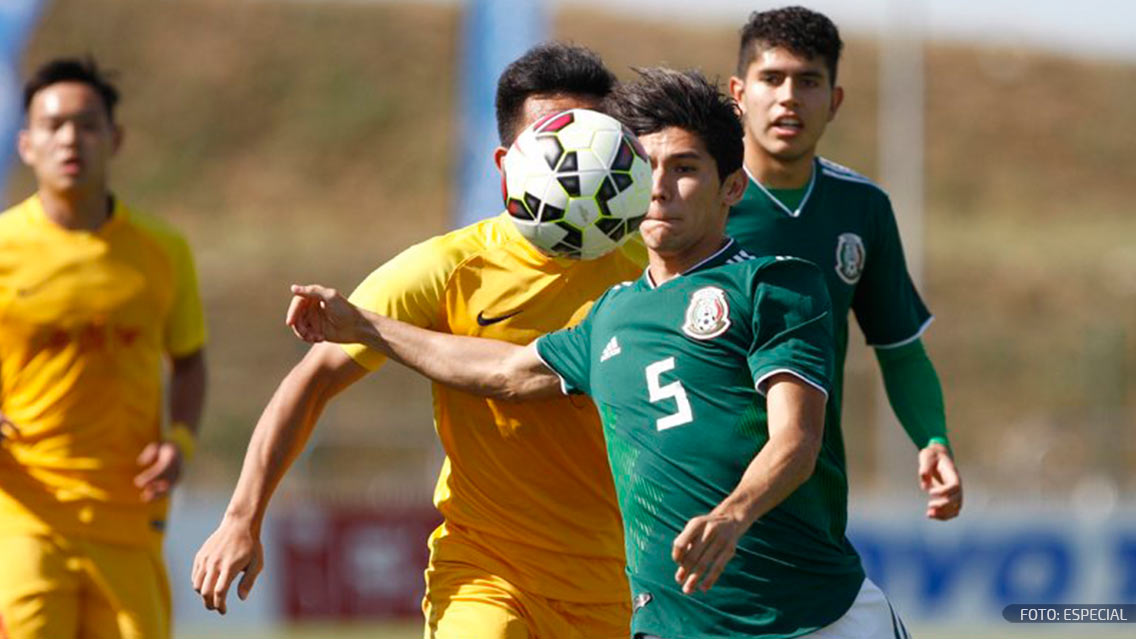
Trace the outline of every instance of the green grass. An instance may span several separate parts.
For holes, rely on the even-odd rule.
[[[422,622],[360,623],[310,623],[261,628],[226,628],[223,633],[217,630],[201,631],[187,629],[176,632],[173,639],[216,639],[220,636],[237,637],[244,639],[421,639],[423,631]]]

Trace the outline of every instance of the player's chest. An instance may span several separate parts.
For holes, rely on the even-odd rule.
[[[805,259],[817,265],[823,273],[835,307],[848,307],[870,257],[872,231],[863,218],[852,215],[825,215],[825,210],[805,208],[799,217],[792,217],[781,211],[766,207],[732,213],[727,231],[745,250],[758,256],[785,255]]]
[[[453,276],[446,289],[445,320],[450,331],[455,334],[492,338],[519,343],[527,343],[546,333],[575,325],[585,316],[597,298],[609,287],[620,280],[610,274],[585,270],[553,271],[522,270],[490,263],[464,269]]]
[[[168,265],[143,249],[130,249],[96,238],[80,238],[64,243],[33,238],[28,241],[6,246],[0,260],[0,322],[9,331],[89,333],[89,326],[99,325],[128,334],[141,332],[151,325],[160,325],[172,302],[173,288]]]
[[[689,402],[738,389],[745,394],[752,393],[746,355],[752,336],[749,310],[743,302],[714,283],[669,290],[654,290],[627,296],[601,308],[594,320],[590,337],[591,388],[595,399],[614,405],[622,405],[638,412],[655,404],[682,413],[683,400]]]

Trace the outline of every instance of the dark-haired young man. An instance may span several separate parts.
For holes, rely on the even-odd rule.
[[[618,284],[604,294],[578,326],[546,335],[526,346],[450,336],[413,327],[357,308],[335,292],[318,286],[296,287],[287,320],[298,336],[310,341],[361,342],[386,353],[427,376],[467,392],[517,400],[549,397],[562,393],[588,393],[600,409],[623,520],[627,566],[633,602],[632,636],[699,639],[728,637],[880,639],[902,637],[902,628],[881,592],[864,579],[858,556],[831,523],[844,520],[844,501],[828,495],[833,478],[843,474],[842,460],[823,435],[825,399],[834,364],[831,313],[823,278],[814,265],[795,258],[752,256],[723,234],[728,210],[744,193],[742,130],[733,102],[698,74],[659,69],[643,71],[641,81],[615,89],[611,111],[640,136],[653,168],[652,201],[641,228],[650,266],[640,278]]]
[[[524,405],[481,398],[440,385],[433,386],[435,425],[446,455],[434,500],[445,521],[429,539],[431,553],[424,604],[427,637],[440,639],[605,638],[625,637],[630,611],[616,499],[604,453],[602,433],[593,405],[564,398]],[[642,272],[642,245],[632,245],[592,261],[549,258],[524,240],[506,213],[413,246],[370,274],[351,297],[365,309],[453,335],[491,337],[523,344],[544,333],[576,323],[606,287]],[[316,345],[282,382],[256,427],[234,495],[218,530],[205,543],[194,561],[193,580],[207,607],[225,612],[227,588],[239,572],[245,572],[237,593],[246,597],[263,563],[259,530],[271,493],[307,439],[325,402],[384,362],[383,353],[362,346]],[[542,116],[575,107],[596,108],[616,82],[594,52],[554,42],[533,48],[503,71],[497,89],[497,115],[501,145],[494,158],[498,166],[516,135]]]
[[[20,158],[35,172],[37,194],[0,215],[0,565],[0,615],[12,639],[163,638],[170,633],[170,594],[160,551],[169,492],[189,458],[205,392],[204,322],[190,250],[183,238],[166,224],[130,209],[108,190],[108,163],[121,144],[122,133],[113,115],[118,93],[90,60],[56,59],[39,68],[25,86],[26,123],[18,138]],[[161,398],[164,359],[171,361],[168,402],[172,423],[163,433]]]
[[[895,219],[887,194],[867,178],[817,155],[816,146],[843,100],[843,89],[835,83],[842,45],[837,28],[826,16],[798,6],[754,13],[742,30],[736,75],[730,79],[730,89],[743,114],[745,133],[745,168],[750,182],[744,197],[731,211],[726,231],[748,250],[758,255],[781,254],[802,257],[822,267],[833,303],[836,341],[836,372],[827,410],[826,436],[843,459],[843,442],[840,422],[844,362],[848,343],[848,314],[852,311],[869,344],[874,347],[892,408],[918,449],[919,484],[929,495],[926,516],[945,521],[958,515],[962,501],[961,483],[948,444],[941,384],[919,338],[932,320],[909,276]],[[847,480],[843,474],[830,486],[833,496],[847,494]],[[833,522],[843,532],[845,521]]]

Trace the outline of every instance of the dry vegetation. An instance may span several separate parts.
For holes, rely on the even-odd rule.
[[[186,230],[197,252],[210,321],[213,380],[203,454],[192,480],[224,486],[232,480],[251,427],[277,381],[303,352],[280,322],[290,281],[315,280],[347,288],[402,247],[449,228],[459,16],[452,7],[215,1],[56,0],[31,46],[27,66],[54,54],[91,52],[121,73],[128,144],[116,167],[116,189],[136,206],[159,213]],[[1131,214],[1136,188],[1136,131],[1131,104],[1136,100],[1136,66],[1071,60],[1022,51],[931,47],[927,54],[927,245],[925,297],[939,318],[926,340],[945,384],[953,436],[973,489],[1046,498],[1068,495],[1083,478],[1116,482],[1122,492],[1136,488],[1129,469],[1136,465],[1136,221]],[[378,499],[426,494],[438,457],[432,441],[427,385],[390,366],[333,404],[305,466],[323,487]],[[730,28],[692,28],[570,13],[558,17],[556,34],[596,48],[624,76],[631,65],[697,66],[725,79],[732,67],[735,32]],[[875,173],[877,126],[876,51],[873,42],[852,39],[840,75],[849,95],[822,152],[871,176]],[[866,485],[873,476],[874,365],[861,348],[850,358],[846,421],[855,484]],[[26,175],[14,185],[13,197],[30,189]]]

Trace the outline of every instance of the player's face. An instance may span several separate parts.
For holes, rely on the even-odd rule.
[[[762,49],[748,68],[744,78],[733,77],[730,81],[730,91],[742,111],[748,156],[756,151],[783,162],[812,158],[827,125],[835,116],[843,97],[842,88],[831,86],[830,75],[821,57],[805,58],[783,48]]]
[[[26,128],[20,132],[19,149],[22,161],[33,169],[41,189],[65,192],[93,185],[102,188],[106,183],[108,162],[119,146],[121,133],[111,122],[100,97],[92,87],[82,82],[60,82],[46,87],[37,92],[29,105]]]
[[[546,116],[577,108],[591,109],[596,110],[600,105],[600,101],[594,97],[590,96],[570,94],[539,94],[527,97],[522,106],[522,116],[514,135],[516,137],[533,123]],[[499,145],[494,152],[494,161],[500,172],[504,157],[509,149]]]
[[[652,194],[647,214],[640,227],[640,232],[647,247],[655,253],[665,257],[681,256],[692,252],[700,253],[708,247],[712,250],[721,240],[728,208],[741,197],[745,184],[744,177],[740,169],[724,181],[719,180],[717,164],[697,135],[678,127],[668,127],[658,132],[639,136],[648,154],[652,168]]]

